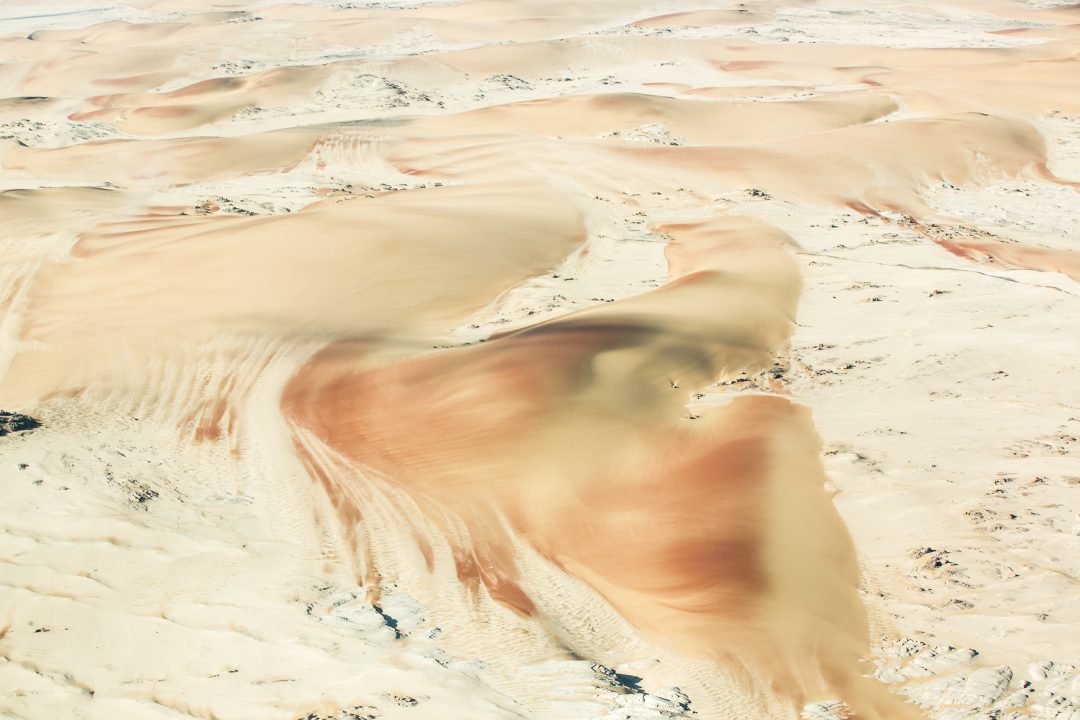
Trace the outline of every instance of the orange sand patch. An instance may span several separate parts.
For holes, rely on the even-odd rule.
[[[977,262],[995,262],[1010,268],[1020,268],[1060,273],[1080,282],[1080,253],[1068,250],[1037,247],[1027,245],[990,240],[972,240],[938,239],[937,243],[953,254]]]

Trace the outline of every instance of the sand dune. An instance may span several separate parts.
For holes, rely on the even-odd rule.
[[[79,145],[52,149],[9,147],[0,160],[8,170],[37,177],[56,177],[75,182],[104,182],[127,185],[146,183],[152,187],[156,180],[160,186],[262,172],[276,172],[299,163],[315,143],[309,133],[285,133],[236,139],[214,138],[186,138],[174,141],[137,141],[131,140],[97,141]]]
[[[625,144],[616,148],[581,142],[575,155],[592,157],[594,162],[584,167],[551,155],[545,142],[502,135],[449,135],[429,133],[403,141],[384,141],[386,159],[404,173],[442,179],[487,180],[520,172],[521,167],[499,163],[500,154],[512,151],[528,159],[530,168],[557,163],[560,172],[580,178],[579,182],[614,193],[623,177],[634,188],[633,167],[649,167],[649,185],[670,191],[689,187],[704,195],[753,187],[784,197],[855,208],[861,212],[900,211],[920,218],[929,215],[919,196],[921,189],[940,182],[968,185],[989,184],[1012,176],[1047,177],[1045,141],[1034,127],[1018,119],[969,112],[961,115],[910,119],[808,134],[742,146],[663,147],[667,142]],[[778,117],[787,115],[788,104],[769,104]],[[750,132],[765,133],[771,128],[757,123]],[[814,181],[821,174],[832,178],[827,185]],[[491,147],[501,147],[500,153],[491,153]]]
[[[782,233],[743,218],[722,218],[703,225],[671,226],[679,278],[661,290],[492,339],[484,345],[358,374],[365,353],[345,346],[330,348],[302,369],[284,397],[286,411],[341,453],[409,493],[444,533],[459,522],[470,530],[454,554],[459,580],[482,583],[494,598],[529,616],[537,607],[518,584],[505,523],[530,541],[540,552],[593,587],[649,639],[684,652],[767,667],[801,706],[809,695],[841,694],[856,711],[871,716],[885,711],[886,695],[863,685],[856,661],[866,641],[855,591],[857,575],[849,542],[824,493],[816,458],[818,444],[805,412],[781,397],[742,396],[725,405],[685,410],[691,394],[717,378],[765,369],[790,332],[797,282]],[[363,523],[364,507],[351,507],[348,520]],[[417,426],[421,413],[432,419]]]
[[[945,248],[958,256],[974,260],[982,260],[1001,263],[1007,267],[1022,268],[1061,273],[1075,279],[1080,279],[1080,256],[1074,251],[1027,246],[993,240],[951,240],[943,239],[938,242]]]
[[[540,185],[446,188],[337,203],[318,203],[300,213],[252,218],[211,216],[161,217],[123,221],[83,235],[66,261],[40,270],[22,324],[24,341],[45,349],[24,355],[11,369],[6,384],[14,392],[38,393],[47,388],[77,387],[119,367],[124,382],[131,383],[133,368],[121,366],[116,348],[173,345],[225,331],[246,334],[268,333],[275,338],[347,336],[394,343],[415,343],[434,332],[445,331],[517,283],[553,266],[583,239],[577,212],[553,191]],[[164,277],[157,268],[172,268]]]
[[[396,3],[128,0],[111,5],[45,2],[0,9],[0,619],[0,716],[24,719],[414,720],[435,719],[1064,720],[1080,715],[1077,475],[1080,161],[1079,9],[1063,3],[990,0],[894,5],[840,0],[730,3],[478,0]]]
[[[151,134],[188,129],[231,116],[242,109],[253,107],[259,102],[287,102],[295,95],[303,96],[310,90],[310,86],[318,82],[318,68],[275,68],[243,78],[228,77],[205,80],[168,93],[133,95],[108,95],[91,98],[90,103],[101,108],[73,114],[70,119],[78,121],[106,121],[121,130],[137,134]]]
[[[618,137],[643,125],[660,124],[683,143],[699,145],[719,145],[756,142],[794,135],[802,135],[876,120],[897,110],[897,105],[887,97],[870,94],[855,98],[826,98],[765,104],[692,101],[640,94],[612,93],[581,97],[568,97],[485,108],[449,118],[415,122],[421,128],[432,127],[434,131],[485,131],[537,133],[546,137],[575,138]]]
[[[673,13],[655,16],[636,21],[633,25],[640,27],[676,27],[708,27],[730,23],[745,25],[768,18],[769,14],[765,12],[749,10],[745,5],[736,9],[712,10],[702,10]]]

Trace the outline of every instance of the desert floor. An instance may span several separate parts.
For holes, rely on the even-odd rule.
[[[0,2],[0,685],[0,717],[32,720],[709,719],[1080,719],[1080,6],[1046,0],[750,0],[740,3],[679,0],[492,0],[393,2],[193,0]]]

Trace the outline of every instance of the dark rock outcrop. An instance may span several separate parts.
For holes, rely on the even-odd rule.
[[[4,411],[0,411],[0,436],[23,431],[32,430],[41,426],[41,422],[36,419],[26,415]]]

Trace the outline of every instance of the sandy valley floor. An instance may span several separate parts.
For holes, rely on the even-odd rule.
[[[1049,0],[702,0],[468,0],[462,1],[30,0],[0,3],[0,679],[0,717],[33,720],[463,720],[1080,719],[1080,6]]]

